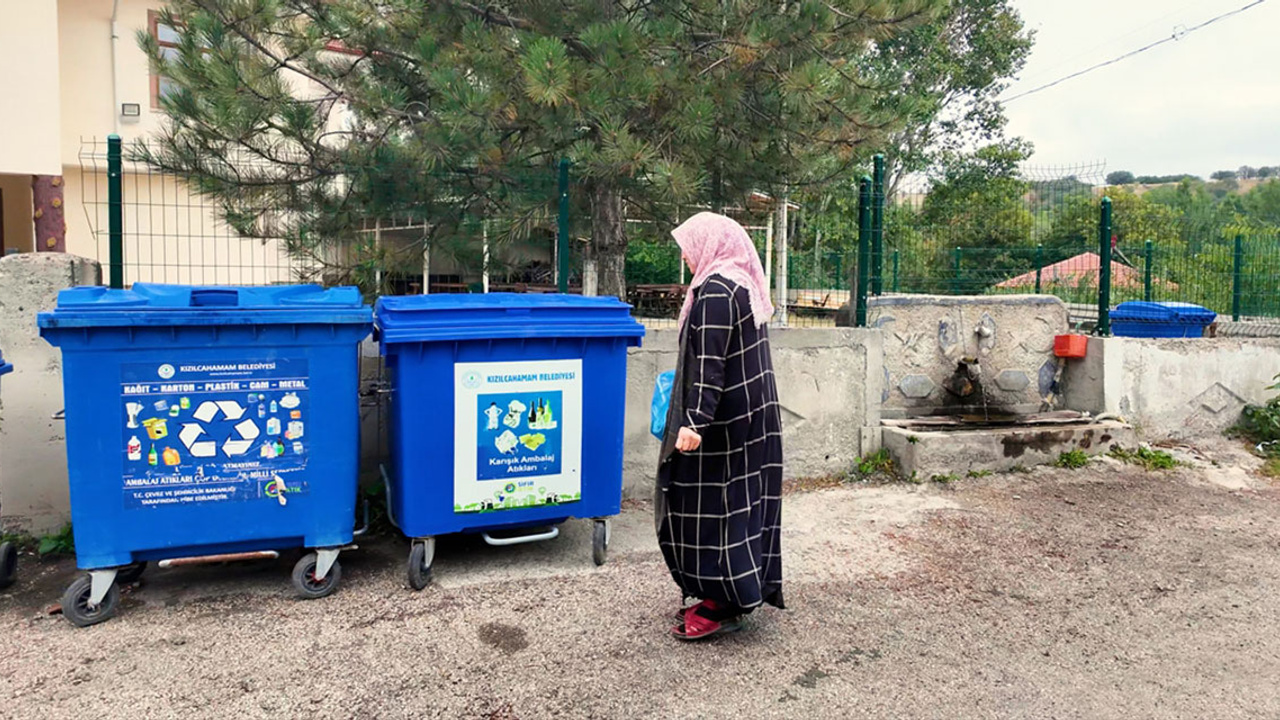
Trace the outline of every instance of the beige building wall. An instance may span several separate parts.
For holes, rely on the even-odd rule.
[[[59,145],[60,112],[58,91],[60,59],[57,4],[52,0],[0,0],[0,82],[0,173],[57,175],[63,162]]]
[[[62,110],[61,143],[64,165],[78,164],[82,138],[103,140],[117,130],[126,144],[153,132],[161,126],[163,115],[151,107],[151,75],[147,57],[138,45],[135,33],[149,29],[149,13],[163,7],[163,0],[120,0],[118,11],[114,91],[112,81],[111,0],[58,0],[58,33],[60,38],[62,66],[68,70],[63,73],[60,88],[60,101]],[[140,105],[141,115],[136,118],[119,118],[120,104],[133,103]]]

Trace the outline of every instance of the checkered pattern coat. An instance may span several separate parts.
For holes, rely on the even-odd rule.
[[[713,275],[698,291],[690,317],[681,337],[681,351],[658,477],[656,521],[660,546],[669,569],[685,595],[753,609],[764,602],[783,607],[780,532],[782,468],[781,423],[767,327],[756,327],[747,290],[722,277]],[[703,436],[700,450],[685,455],[674,450],[675,439],[681,426],[691,428]]]

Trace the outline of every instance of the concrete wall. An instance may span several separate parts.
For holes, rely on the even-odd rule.
[[[1053,351],[1054,337],[1068,330],[1068,310],[1062,301],[1052,296],[992,296],[960,297],[912,295],[871,298],[868,310],[868,324],[884,332],[884,416],[893,417],[927,414],[939,409],[983,403],[981,397],[959,398],[944,389],[944,381],[954,373],[961,357],[977,358],[981,367],[981,382],[988,408],[1016,412],[1036,411],[1049,388],[1056,367]]]
[[[782,410],[786,477],[809,477],[846,471],[862,456],[878,449],[883,348],[879,331],[864,329],[774,329],[770,338]],[[656,375],[675,368],[678,338],[675,330],[651,330],[644,340],[644,346],[630,352],[628,371],[624,467],[624,493],[629,497],[647,497],[653,492],[660,443],[649,433],[651,399]]]
[[[1262,403],[1275,393],[1267,389],[1280,371],[1280,338],[1206,338],[1182,339],[1095,338],[1090,341],[1087,358],[1070,363],[1066,374],[1065,405],[1074,409],[1118,414],[1136,427],[1145,439],[1184,439],[1216,434],[1237,423],[1244,405]]]
[[[59,528],[68,517],[67,477],[63,422],[52,420],[52,415],[63,408],[60,353],[38,336],[35,320],[36,313],[54,308],[57,292],[66,287],[101,282],[98,263],[66,254],[43,253],[14,255],[0,258],[0,350],[16,370],[0,379],[0,520],[6,529],[22,528],[38,534]]]
[[[0,106],[5,110],[0,115],[0,173],[57,175],[61,172],[60,135],[58,5],[52,0],[3,0],[0,4],[0,92]]]

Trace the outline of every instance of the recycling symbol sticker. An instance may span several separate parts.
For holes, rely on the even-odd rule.
[[[255,440],[260,434],[260,429],[252,419],[245,419],[234,426],[232,434],[222,444],[222,452],[228,457],[236,457],[249,452]],[[225,401],[206,401],[200,404],[193,415],[194,419],[204,423],[212,422],[220,416],[226,420],[233,421],[241,419],[247,410],[237,402]],[[184,423],[179,435],[180,439],[194,457],[213,457],[216,453],[216,442],[211,440],[207,441],[198,441],[205,432],[203,425],[196,423]]]

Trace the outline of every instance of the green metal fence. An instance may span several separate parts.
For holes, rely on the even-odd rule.
[[[1100,196],[1101,165],[1023,173],[1016,177],[925,178],[912,182],[887,177],[885,157],[875,156],[866,175],[845,190],[845,203],[827,207],[806,196],[789,205],[787,282],[789,325],[832,326],[843,306],[853,324],[866,324],[868,298],[885,294],[977,295],[1047,293],[1064,299],[1077,326],[1104,334],[1110,331],[1110,309],[1131,300],[1187,302],[1208,307],[1225,320],[1280,326],[1280,232],[1227,215],[1197,221],[1121,194],[1115,201]],[[591,210],[567,160],[507,173],[465,197],[420,201],[398,185],[416,178],[387,179],[396,187],[370,187],[368,206],[354,207],[343,234],[311,245],[289,236],[246,235],[227,219],[229,212],[271,218],[271,207],[234,207],[192,190],[191,184],[138,162],[114,139],[82,145],[80,199],[113,287],[141,281],[211,284],[256,284],[306,281],[359,283],[372,294],[430,292],[580,292]],[[650,324],[674,324],[688,275],[670,232],[683,218],[704,208],[671,207],[627,217],[627,298]],[[749,230],[770,276],[776,271],[776,200],[759,194],[725,208]],[[409,198],[379,204],[378,197]],[[844,222],[824,222],[839,212]]]

